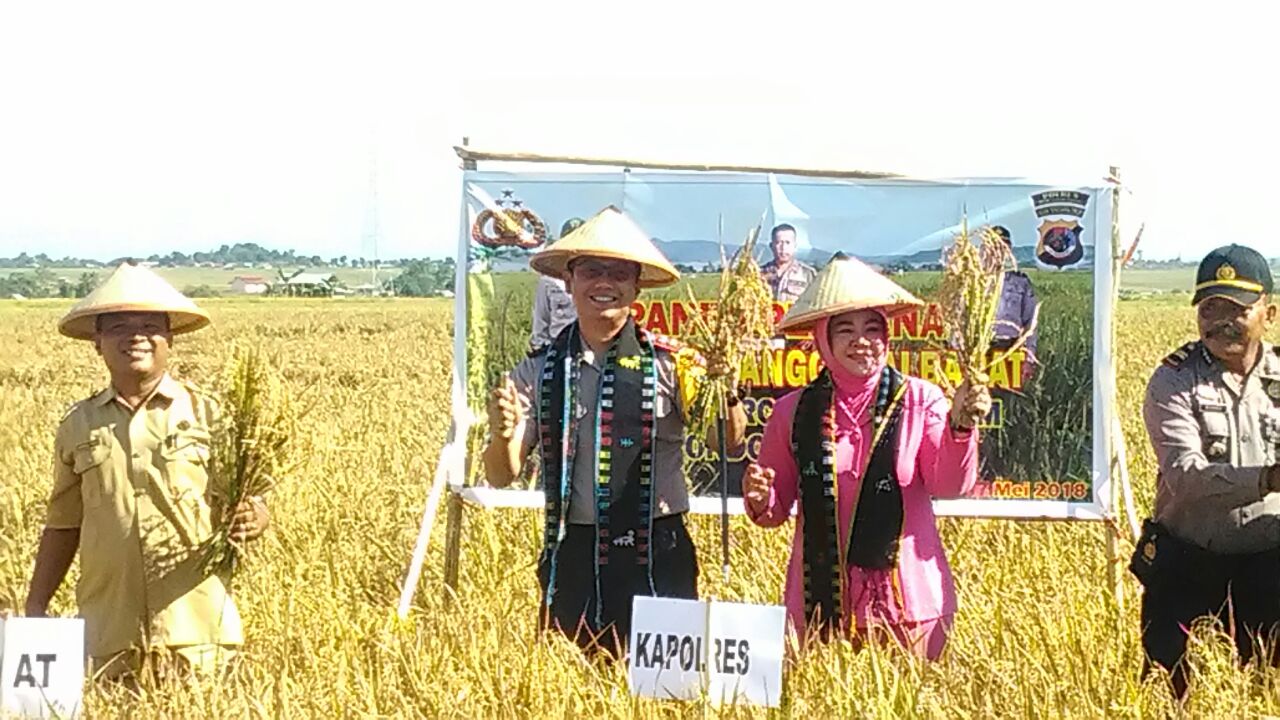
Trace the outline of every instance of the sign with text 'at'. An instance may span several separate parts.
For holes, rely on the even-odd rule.
[[[13,715],[26,718],[65,718],[78,716],[81,706],[85,666],[84,643],[84,621],[77,618],[15,618],[0,618],[0,717]]]
[[[744,703],[778,708],[782,692],[782,665],[784,654],[785,608],[778,606],[637,596],[635,600],[628,663],[632,695],[661,699],[694,700],[705,695],[715,705]]]

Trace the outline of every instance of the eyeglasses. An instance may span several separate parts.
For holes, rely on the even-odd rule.
[[[583,260],[573,264],[571,271],[575,278],[584,281],[593,281],[607,276],[609,280],[620,283],[635,280],[637,276],[637,270],[634,264],[624,261],[607,261]]]

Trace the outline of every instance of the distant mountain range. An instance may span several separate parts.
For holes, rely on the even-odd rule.
[[[666,241],[658,240],[657,245],[672,263],[685,264],[720,263],[720,246],[714,241]],[[876,265],[903,265],[920,266],[941,263],[941,251],[934,249],[914,253],[910,255],[879,255],[857,256],[861,261]],[[801,260],[817,267],[823,267],[835,252],[812,248],[799,253]],[[1020,266],[1035,266],[1035,248],[1031,246],[1014,247],[1014,256]],[[741,248],[740,244],[725,244],[726,257],[731,257]],[[756,256],[763,262],[771,257],[767,247],[759,247]],[[1085,265],[1091,264],[1092,248],[1086,246]]]

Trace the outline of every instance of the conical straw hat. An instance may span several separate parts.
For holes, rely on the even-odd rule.
[[[824,318],[862,309],[879,309],[889,317],[910,311],[924,305],[923,301],[856,258],[837,253],[815,278],[789,309],[779,325],[780,331],[811,329],[816,322]]]
[[[101,314],[120,312],[163,312],[169,315],[171,333],[176,334],[190,332],[208,325],[210,321],[208,314],[179,292],[152,270],[125,262],[119,266],[108,279],[87,296],[73,306],[59,322],[59,330],[62,334],[76,339],[89,340],[94,337],[96,317]]]
[[[679,273],[640,227],[617,208],[611,205],[605,208],[593,217],[535,255],[530,260],[530,266],[539,273],[561,279],[567,279],[569,263],[575,258],[589,256],[625,260],[638,263],[641,267],[639,288],[661,287],[675,283],[680,277]]]

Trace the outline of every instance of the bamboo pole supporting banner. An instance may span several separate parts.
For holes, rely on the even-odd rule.
[[[1117,438],[1115,426],[1109,422],[1097,430],[1109,434],[1107,459],[1113,481],[1110,485],[1107,519],[1104,524],[1106,541],[1106,558],[1109,585],[1112,589],[1117,609],[1122,613],[1124,606],[1124,593],[1118,544],[1119,532],[1115,516],[1117,479],[1123,471],[1118,466],[1117,442],[1123,442],[1123,438]],[[1121,270],[1124,254],[1120,241],[1119,218],[1119,206],[1121,191],[1119,167],[1111,166],[1109,170],[1109,180],[1113,182],[1111,218],[1111,240],[1112,286],[1109,290],[1109,301],[1113,309],[1118,303]],[[1114,413],[1117,397],[1117,374],[1113,355],[1106,369],[1108,392],[1111,398],[1110,404]],[[1116,337],[1116,324],[1112,313],[1110,327],[1106,329],[1111,339],[1111,347],[1115,349]]]
[[[461,495],[455,492],[450,492],[448,503],[446,526],[446,541],[444,555],[444,583],[448,592],[447,596],[451,598],[457,588],[460,564],[460,557],[464,503]]]
[[[455,146],[454,150],[467,168],[474,169],[476,163],[482,161],[571,164],[576,165],[618,167],[633,169],[644,169],[707,172],[769,173],[798,176],[855,179],[886,179],[905,178],[899,174],[877,171],[799,168],[766,167],[743,165],[729,165],[614,158],[598,158],[574,156],[556,156],[517,152],[485,152],[462,146]]]
[[[432,484],[424,510],[410,565],[403,585],[398,607],[398,616],[403,619],[407,617],[416,588],[419,582],[434,520],[441,496],[448,484],[448,480],[452,477],[462,449],[461,441],[456,438],[442,449],[435,471]]]

